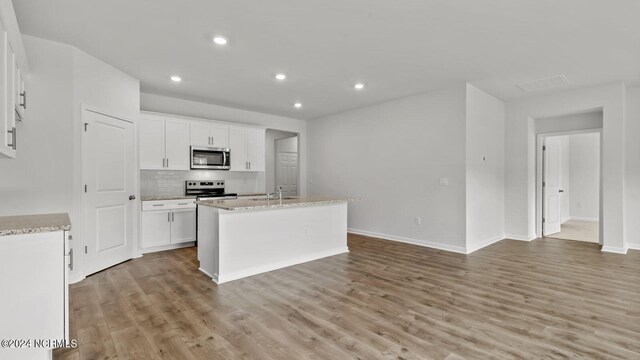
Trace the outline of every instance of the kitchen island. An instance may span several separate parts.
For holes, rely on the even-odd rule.
[[[321,258],[348,252],[347,241],[347,199],[308,197],[307,198],[261,199],[215,200],[197,201],[198,209],[198,257],[201,271],[211,277],[218,284]]]

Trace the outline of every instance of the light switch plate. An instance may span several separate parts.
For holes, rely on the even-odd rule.
[[[440,181],[439,182],[441,186],[448,186],[448,178],[440,178]]]

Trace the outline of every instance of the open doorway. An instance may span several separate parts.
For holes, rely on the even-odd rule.
[[[283,131],[271,129],[267,129],[266,134],[266,188],[267,192],[273,192],[279,185],[282,189],[283,196],[298,196],[299,192],[299,138],[297,133]]]
[[[601,185],[601,132],[597,130],[558,134],[548,134],[542,136],[543,151],[542,162],[542,199],[543,221],[542,228],[543,236],[554,238],[598,243],[600,239]]]

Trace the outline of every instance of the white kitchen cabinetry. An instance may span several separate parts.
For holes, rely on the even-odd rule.
[[[225,148],[229,147],[229,126],[203,121],[191,121],[190,124],[191,133],[190,142],[191,146],[204,146]]]
[[[164,250],[174,247],[181,244],[193,242],[196,240],[196,207],[194,199],[182,199],[178,200],[169,200],[143,201],[142,206],[142,223],[141,227],[142,237],[142,252],[148,252]]]
[[[25,116],[27,95],[25,89],[24,74],[28,72],[28,66],[20,32],[18,26],[13,7],[11,1],[0,1],[0,8],[0,158],[16,158],[19,142],[16,120],[23,120]]]
[[[68,274],[70,263],[68,252],[68,232],[60,231],[0,236],[0,278],[4,292],[0,297],[0,318],[2,322],[0,333],[0,339],[49,339],[59,341],[68,341]],[[0,359],[46,359],[51,346],[36,346],[31,342],[31,348],[19,349],[0,349]]]
[[[231,167],[231,171],[265,171],[265,129],[238,127],[230,127],[230,135]]]
[[[157,118],[141,118],[139,122],[139,145],[140,167],[143,170],[189,170],[190,166],[189,143],[190,130],[189,121]]]

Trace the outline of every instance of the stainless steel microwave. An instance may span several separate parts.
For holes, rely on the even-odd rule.
[[[205,147],[191,146],[190,157],[191,161],[190,168],[195,169],[222,170],[230,170],[230,149],[228,148]]]

